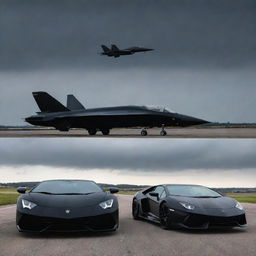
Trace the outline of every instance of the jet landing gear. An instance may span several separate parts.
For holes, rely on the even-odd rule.
[[[96,129],[89,129],[88,131],[89,135],[96,135],[97,131]]]
[[[161,137],[162,136],[166,136],[167,134],[167,133],[164,128],[164,125],[162,125],[162,130],[160,132]]]
[[[97,131],[99,131],[99,130],[95,129],[88,129],[88,131],[89,135],[93,135],[91,136],[96,135]],[[109,135],[110,131],[109,129],[100,129],[100,130],[101,131],[103,135]]]
[[[143,130],[142,128],[141,135],[143,136],[147,136],[147,131],[145,127]]]
[[[102,134],[105,135],[109,135],[110,131],[109,129],[101,129]]]

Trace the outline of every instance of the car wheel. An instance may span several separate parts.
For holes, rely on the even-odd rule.
[[[169,209],[166,203],[162,203],[164,204],[161,204],[159,212],[160,223],[162,228],[165,229],[169,229],[170,227],[171,222],[170,221],[170,214]]]
[[[139,214],[139,205],[136,199],[134,199],[132,205],[132,213],[133,217],[135,220],[139,220],[140,219]]]

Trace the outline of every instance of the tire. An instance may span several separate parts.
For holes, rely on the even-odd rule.
[[[164,130],[163,129],[160,133],[161,136],[166,136],[167,134],[168,133]]]
[[[89,129],[88,131],[89,135],[96,135],[97,131],[96,129]]]
[[[159,213],[160,223],[162,228],[167,230],[170,229],[171,225],[170,215],[169,208],[166,203],[164,203],[160,205]]]
[[[142,130],[141,133],[142,136],[147,136],[147,131],[146,130]]]
[[[109,135],[110,131],[109,129],[102,129],[101,131],[103,135]]]
[[[139,217],[139,205],[136,199],[134,199],[132,205],[132,211],[133,219],[138,220],[142,219]]]

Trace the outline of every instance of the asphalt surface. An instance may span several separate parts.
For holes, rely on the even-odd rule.
[[[168,256],[172,255],[176,256],[197,255],[218,256],[222,255],[229,256],[242,256],[240,255],[252,256],[256,256],[256,204],[244,204],[247,211],[248,228],[244,229],[237,228],[231,229],[215,229],[206,231],[162,230],[158,225],[145,221],[136,221],[132,219],[131,212],[131,204],[132,196],[118,195],[120,207],[120,227],[117,232],[97,234],[91,233],[64,233],[28,234],[20,233],[16,230],[15,223],[15,206],[6,206],[0,207],[0,256],[30,256],[34,255],[53,256],[57,255],[64,256],[68,255],[99,256],[109,255],[110,256],[120,256],[131,255],[142,256],[146,255],[155,256]]]
[[[82,129],[73,129],[68,132],[61,132],[57,130],[51,129],[0,129],[0,138],[8,138],[31,137],[41,137],[45,138],[54,137],[92,137],[103,138],[108,137],[115,138],[256,138],[256,128],[172,128],[166,129],[167,133],[167,136],[160,136],[161,129],[154,128],[152,129],[148,129],[148,136],[140,136],[141,129],[112,129],[109,135],[107,136],[102,135],[100,131],[94,136],[89,136],[87,131]]]

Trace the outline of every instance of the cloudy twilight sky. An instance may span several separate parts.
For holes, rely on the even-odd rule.
[[[163,139],[82,139],[63,139],[33,139],[1,139],[0,148],[0,171],[1,175],[0,182],[25,181],[38,181],[48,179],[91,179],[101,183],[124,184],[138,184],[147,185],[163,183],[189,183],[200,184],[212,187],[255,187],[256,173],[256,140],[240,139],[173,139],[169,140]]]
[[[46,90],[62,102],[66,101],[66,94],[73,93],[88,107],[123,105],[132,104],[143,105],[147,104],[162,105],[179,112],[212,121],[249,122],[256,122],[255,104],[256,86],[256,4],[254,0],[193,0],[173,0],[169,1],[141,0],[112,0],[106,1],[96,0],[92,1],[82,0],[36,0],[0,0],[0,87],[1,91],[0,106],[0,125],[24,125],[23,118],[38,110],[31,95],[31,91]],[[113,42],[120,47],[141,46],[153,48],[156,51],[117,58],[109,58],[99,54],[101,44],[111,45]]]

